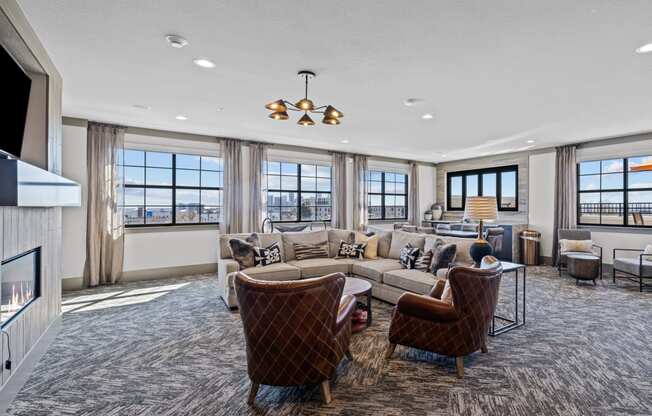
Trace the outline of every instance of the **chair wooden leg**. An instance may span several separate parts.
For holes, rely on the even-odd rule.
[[[253,405],[259,388],[259,383],[253,383],[252,381],[251,385],[247,402],[249,405]]]
[[[488,353],[488,350],[486,345],[486,341],[484,342],[483,343],[481,347],[481,352],[484,353]]]
[[[388,359],[392,356],[396,348],[396,345],[398,345],[394,343],[390,343],[387,349],[385,354],[385,358]]]
[[[331,392],[330,387],[330,380],[325,380],[327,381],[323,381],[320,385],[320,390],[322,398],[322,400],[325,404],[329,404],[332,400]]]
[[[347,349],[345,352],[345,356],[351,361],[355,360],[354,359],[351,352],[350,353],[350,349]]]
[[[613,282],[615,285],[616,281],[616,270],[614,266],[612,269],[612,276]]]
[[[464,368],[463,361],[463,357],[456,357],[456,367],[457,377],[461,379],[464,375]]]

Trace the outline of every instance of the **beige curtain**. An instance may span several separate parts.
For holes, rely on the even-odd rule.
[[[242,169],[242,162],[241,151],[242,145],[240,140],[230,139],[222,139],[222,153],[224,161],[223,202],[223,216],[220,227],[223,234],[236,233],[242,232],[243,224],[242,218],[243,214]]]
[[[267,159],[267,147],[261,143],[249,143],[250,152],[249,175],[249,210],[247,222],[249,232],[258,232],[261,228],[263,217],[263,212],[265,209],[265,199],[263,193],[263,182],[265,179],[262,174],[263,166]]]
[[[333,228],[346,228],[347,222],[346,216],[347,212],[346,202],[347,200],[347,179],[346,175],[347,155],[343,153],[335,152],[332,155],[333,180],[332,178],[332,208],[331,223]]]
[[[411,225],[419,226],[421,218],[420,207],[419,192],[418,169],[418,163],[411,161],[409,164],[410,171],[409,174],[409,196],[408,206],[409,212],[409,217],[408,219]]]
[[[123,269],[124,245],[124,220],[121,206],[123,195],[122,173],[118,166],[118,158],[123,154],[125,128],[117,126],[89,122],[87,130],[87,177],[88,185],[87,196],[86,259],[84,269],[84,286],[95,286],[103,284],[113,284],[121,277]]]
[[[557,265],[558,257],[558,230],[563,229],[576,228],[577,222],[577,187],[576,146],[571,146],[556,147],[555,182],[555,207],[553,237],[553,264]]]
[[[353,199],[354,197],[353,226],[355,230],[365,230],[368,222],[367,189],[366,173],[368,170],[368,164],[367,157],[363,155],[355,155],[353,159]]]

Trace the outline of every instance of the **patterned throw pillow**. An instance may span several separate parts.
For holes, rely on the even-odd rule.
[[[409,242],[407,245],[400,250],[399,263],[400,261],[401,266],[407,269],[415,269],[415,264],[421,250],[417,247],[413,247]]]
[[[420,252],[420,253],[415,262],[415,264],[414,269],[418,270],[429,271],[432,260],[433,254],[432,250],[428,250],[424,252]]]
[[[256,247],[255,266],[257,267],[261,267],[277,263],[281,263],[281,254],[280,247],[277,241],[273,243],[273,244],[265,248]]]
[[[229,247],[231,251],[232,257],[235,261],[237,261],[242,269],[250,268],[255,266],[255,257],[256,253],[255,250],[259,243],[258,235],[254,233],[249,236],[244,240],[235,238],[229,240]]]
[[[445,244],[443,240],[438,239],[434,246],[432,263],[431,272],[436,274],[439,269],[444,269],[448,268],[450,264],[454,261],[456,256],[457,248],[456,244]]]
[[[339,249],[337,255],[337,257],[351,258],[362,259],[363,257],[366,244],[362,243],[348,243],[341,240]]]
[[[293,243],[295,254],[296,260],[302,260],[316,258],[329,258],[329,251],[328,240],[318,244],[298,243]]]

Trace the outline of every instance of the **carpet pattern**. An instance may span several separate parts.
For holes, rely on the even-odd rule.
[[[355,361],[343,360],[332,385],[334,400],[330,405],[321,405],[318,387],[282,388],[261,386],[254,409],[246,405],[248,382],[243,335],[239,315],[228,311],[218,297],[215,277],[207,275],[128,284],[76,292],[64,297],[63,328],[9,408],[9,416],[76,415],[452,415],[652,415],[652,362],[649,355],[652,342],[652,292],[638,293],[638,285],[619,282],[616,288],[607,278],[594,286],[559,277],[555,269],[547,267],[528,268],[527,295],[527,325],[488,340],[489,354],[475,354],[465,360],[465,379],[456,379],[454,360],[399,346],[391,361],[383,359],[391,306],[374,300],[374,325],[351,338],[351,348]],[[500,312],[507,314],[513,279],[505,275],[501,290]]]

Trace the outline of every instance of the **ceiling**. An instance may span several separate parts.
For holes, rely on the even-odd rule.
[[[143,127],[256,140],[436,162],[561,144],[652,130],[652,54],[638,55],[635,48],[652,41],[652,0],[493,0],[327,1],[179,0],[18,0],[64,79],[64,115]],[[331,104],[345,114],[340,126],[298,127],[295,112],[288,121],[271,121],[263,104],[282,97],[294,101],[302,96],[303,86],[295,73],[302,69],[314,70],[318,77],[310,85],[310,97],[318,104]],[[163,36],[173,33],[185,37],[190,44],[180,50],[169,46]],[[201,69],[191,62],[199,56],[215,61],[215,69]],[[407,107],[402,102],[411,96],[422,100],[417,106]],[[435,115],[430,121],[420,118],[425,112]],[[180,113],[189,117],[185,122],[174,119]],[[134,108],[141,104],[152,109]]]

